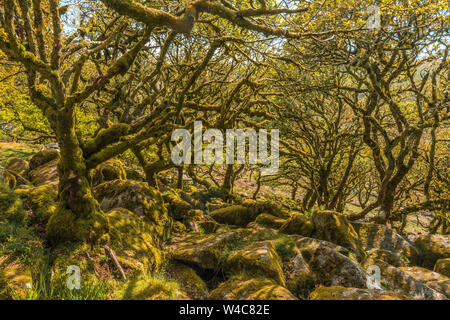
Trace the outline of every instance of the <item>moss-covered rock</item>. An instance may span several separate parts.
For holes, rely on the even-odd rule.
[[[267,213],[263,213],[259,215],[258,215],[256,219],[255,220],[256,223],[272,228],[279,229],[286,221],[286,219],[280,218],[277,217]]]
[[[261,242],[251,243],[231,253],[225,261],[224,264],[223,269],[226,273],[231,275],[243,272],[247,272],[253,275],[260,275],[274,280],[278,283],[283,286],[285,285],[285,281],[282,268],[281,260],[276,251],[273,242],[269,241],[263,241]]]
[[[314,228],[313,237],[331,242],[347,248],[351,250],[363,258],[364,255],[358,235],[353,227],[342,214],[331,211],[315,211],[312,216],[312,220],[314,224]]]
[[[399,267],[399,269],[415,279],[420,282],[425,283],[432,281],[437,281],[450,280],[450,278],[446,277],[446,276],[436,272],[431,271],[427,269],[420,267],[415,266],[413,267]]]
[[[194,269],[184,264],[176,262],[172,262],[167,272],[171,279],[174,279],[180,286],[184,292],[186,292],[189,297],[196,300],[201,300],[206,298],[209,294],[208,289],[206,284],[195,271]]]
[[[383,288],[405,295],[417,300],[441,300],[446,299],[444,295],[432,289],[423,283],[417,280],[398,268],[396,268],[380,260],[374,260],[370,261],[366,261],[363,265],[364,268],[368,268],[369,266],[374,265],[380,269],[381,275],[380,283]]]
[[[327,286],[339,286],[361,288],[366,288],[367,279],[365,271],[353,260],[326,246],[322,246],[315,249],[313,248],[302,248],[300,251],[308,264],[314,278],[316,284],[321,284]]]
[[[415,244],[418,248],[420,252],[421,260],[423,262],[420,264],[426,268],[432,269],[434,266],[437,260],[441,259],[450,258],[450,236],[438,235],[421,235],[416,239]]]
[[[96,186],[94,190],[94,196],[99,201],[101,209],[106,212],[116,208],[126,208],[153,225],[155,232],[161,239],[165,239],[170,235],[170,231],[172,227],[172,220],[169,216],[161,194],[157,189],[150,187],[147,183],[130,180],[113,180]]]
[[[227,281],[222,283],[214,290],[210,294],[209,299],[218,300],[297,300],[294,295],[285,288],[281,286],[274,280],[260,277],[256,277],[244,275],[240,275],[230,279]]]
[[[57,167],[59,159],[55,159],[29,171],[28,176],[33,185],[38,186],[46,184],[51,184],[56,187],[58,183],[59,179]]]
[[[23,207],[23,203],[19,195],[3,183],[0,182],[0,220],[13,221],[24,225],[27,219],[27,215]]]
[[[56,209],[57,205],[57,193],[54,188],[50,185],[41,185],[43,186],[34,187],[26,189],[16,189],[17,194],[22,198],[24,205],[26,209],[30,210],[30,223],[34,225],[46,225],[50,217]]]
[[[287,210],[283,209],[280,205],[273,201],[266,201],[247,199],[241,203],[243,204],[241,205],[248,207],[253,213],[255,217],[262,213],[266,213],[279,218],[289,218],[290,216]]]
[[[124,284],[121,290],[117,291],[115,295],[117,299],[126,300],[187,300],[188,298],[187,294],[181,290],[180,286],[176,281],[165,279],[161,277],[142,277],[129,280],[128,282]]]
[[[389,251],[401,258],[405,264],[410,265],[418,264],[418,251],[404,238],[386,226],[378,224],[368,223],[356,223],[351,223],[359,236],[361,242],[365,250],[370,250],[375,248]],[[385,261],[393,265],[393,262]]]
[[[126,180],[126,172],[123,165],[121,161],[116,159],[111,159],[98,165],[94,171],[93,169],[92,176],[92,181],[94,186],[108,181],[119,180]]]
[[[108,218],[110,226],[109,236],[110,240],[109,242],[123,268],[127,268],[131,272],[141,271],[146,272],[159,270],[164,261],[163,253],[158,249],[153,231],[152,225],[142,220],[132,212],[123,208],[116,208],[106,214]]]
[[[281,226],[279,231],[286,234],[297,235],[299,235],[307,237],[311,235],[314,229],[313,223],[306,218],[303,214],[297,213],[290,218]]]
[[[30,159],[29,164],[29,170],[33,170],[37,168],[55,160],[59,160],[60,156],[59,152],[55,149],[47,149],[40,151],[37,153]]]
[[[234,225],[244,227],[249,223],[255,220],[256,216],[255,216],[254,212],[247,207],[240,205],[231,206],[215,210],[210,213],[211,217],[218,222],[224,224]]]
[[[448,277],[450,277],[450,258],[446,258],[446,259],[438,259],[433,270],[438,273],[439,273]]]
[[[243,235],[243,231],[231,231],[219,234],[187,234],[173,239],[168,248],[172,258],[187,264],[203,269],[217,270],[223,259],[223,253],[227,247],[234,242],[242,239]]]
[[[313,291],[310,295],[310,300],[407,300],[411,299],[404,295],[390,291],[384,291],[372,289],[351,288],[339,286],[328,287],[320,286]]]
[[[210,212],[211,217],[220,223],[239,226],[244,227],[255,220],[260,213],[265,213],[280,218],[285,218],[289,217],[289,214],[275,203],[268,201],[258,201],[247,199],[239,205],[235,205],[221,208]]]

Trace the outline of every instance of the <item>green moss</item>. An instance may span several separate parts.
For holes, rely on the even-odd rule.
[[[0,220],[13,221],[21,224],[25,224],[27,219],[27,215],[23,207],[23,204],[20,196],[3,183],[0,182]]]
[[[49,185],[43,185],[41,186],[35,187],[27,189],[17,189],[16,191],[18,195],[23,199],[24,205],[27,209],[32,211],[30,218],[30,224],[46,224],[52,214],[56,208],[57,194],[53,186]]]
[[[101,254],[101,249],[97,246],[92,246],[80,241],[61,243],[54,247],[49,258],[48,265],[49,270],[46,271],[52,273],[58,278],[62,278],[65,277],[68,266],[75,265],[80,268],[83,278],[90,282],[96,281],[97,277],[94,275],[95,271],[95,262],[93,258]],[[40,271],[45,273],[45,269]]]
[[[85,215],[79,216],[59,204],[50,218],[48,222],[46,230],[47,238],[52,244],[69,241],[96,241],[101,238],[104,234],[108,232],[109,226],[108,221],[104,214],[98,211],[95,211]]]
[[[313,231],[314,227],[311,221],[310,221],[302,214],[299,213],[295,214],[289,219],[281,226],[279,231],[282,233],[288,234],[292,234],[301,235],[306,237],[310,236]]]
[[[119,141],[120,138],[125,135],[129,132],[130,126],[126,124],[114,124],[110,128],[101,130],[94,139],[90,140],[85,144],[84,149],[84,155],[87,157],[92,154],[115,142]]]
[[[277,252],[282,259],[283,261],[287,260],[291,258],[296,254],[298,253],[298,250],[294,241],[289,237],[281,234],[277,234],[277,236],[274,242],[274,245]]]

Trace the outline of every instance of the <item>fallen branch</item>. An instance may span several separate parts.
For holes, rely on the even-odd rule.
[[[125,281],[127,279],[125,273],[118,260],[113,251],[110,247],[106,245],[105,245],[100,246],[104,249],[105,249],[106,254],[110,257],[114,264],[116,266]]]

